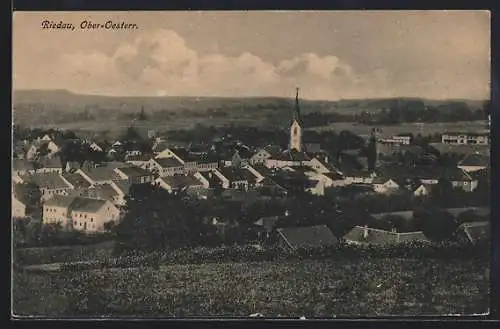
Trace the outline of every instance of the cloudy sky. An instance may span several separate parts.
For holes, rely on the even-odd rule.
[[[16,12],[13,19],[13,85],[15,89],[66,89],[79,93],[115,95],[230,96],[293,96],[295,86],[300,86],[303,98],[332,100],[341,98],[409,96],[439,99],[452,98],[484,99],[489,97],[490,57],[490,17],[487,11],[310,12],[284,12],[149,12],[109,13],[62,12],[54,13]],[[134,30],[81,30],[79,26],[83,19],[102,24],[107,21],[134,23],[139,26]],[[77,27],[74,31],[41,29],[42,20],[71,23]]]

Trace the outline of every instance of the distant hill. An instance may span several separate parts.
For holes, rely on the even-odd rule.
[[[236,98],[214,97],[183,97],[167,96],[145,97],[126,97],[91,95],[78,94],[65,90],[16,90],[13,95],[14,106],[25,105],[39,106],[43,109],[53,109],[64,112],[78,111],[86,109],[107,109],[136,112],[143,106],[146,111],[157,110],[195,110],[244,108],[255,109],[271,109],[288,108],[293,106],[293,99],[278,97],[246,97]],[[355,99],[332,101],[302,100],[301,104],[304,111],[323,110],[334,110],[338,111],[353,110],[374,110],[391,107],[400,102],[422,100],[417,98],[389,98],[387,99]],[[458,101],[467,103],[471,108],[480,108],[484,101],[478,100],[460,100],[423,100],[425,104],[436,105]]]

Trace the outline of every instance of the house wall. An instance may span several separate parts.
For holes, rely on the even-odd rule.
[[[104,224],[109,221],[114,220],[115,221],[119,219],[120,213],[119,209],[110,202],[106,202],[96,213],[90,212],[72,211],[72,224],[74,229],[83,231],[91,233],[96,232],[100,232],[104,231]]]
[[[50,224],[61,223],[65,228],[68,221],[68,208],[64,207],[56,206],[44,205],[43,208],[43,214],[42,218],[43,224]]]
[[[325,166],[318,159],[314,158],[310,161],[309,162],[309,166],[319,173],[328,173],[330,170]]]
[[[52,197],[54,195],[69,195],[71,191],[71,188],[67,187],[67,188],[50,189],[42,188],[40,189],[41,193],[41,197],[42,201],[46,201]]]
[[[26,205],[24,204],[20,201],[13,195],[12,196],[12,217],[15,218],[19,218],[26,217]]]

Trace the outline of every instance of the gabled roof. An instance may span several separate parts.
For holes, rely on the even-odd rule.
[[[279,234],[284,240],[288,246],[292,249],[305,248],[316,248],[318,247],[335,245],[338,241],[338,240],[332,233],[329,228],[325,225],[320,225],[316,226],[305,227],[283,228],[278,228],[277,230]]]
[[[119,179],[121,180],[113,180],[114,185],[125,195],[128,195],[130,188],[133,184],[127,180],[123,180]]]
[[[93,198],[105,200],[113,200],[114,197],[118,195],[118,194],[113,188],[110,184],[103,184],[101,185],[95,186],[92,188],[88,189],[88,195]]]
[[[472,166],[489,167],[490,163],[490,159],[489,156],[483,155],[479,153],[476,153],[468,155],[467,156],[457,164],[460,166]]]
[[[171,151],[177,156],[181,159],[186,162],[193,162],[198,161],[199,157],[198,155],[191,153],[185,148],[172,148]]]
[[[143,154],[139,155],[135,155],[127,156],[127,162],[132,161],[148,161],[154,157],[152,154]]]
[[[349,232],[344,236],[344,240],[349,241],[361,243],[372,244],[376,245],[393,244],[405,242],[414,242],[418,241],[422,242],[429,241],[422,232],[418,231],[417,232],[399,233],[378,229],[366,227],[356,226]],[[365,232],[367,233],[365,236]]]
[[[255,225],[263,227],[266,231],[271,232],[280,218],[278,217],[280,216],[271,216],[269,217],[263,217],[258,220],[254,223]]]
[[[345,178],[342,175],[336,172],[330,172],[321,174],[335,181],[336,180],[342,180]]]
[[[237,181],[248,181],[250,172],[249,174],[248,170],[241,168],[227,167],[223,167],[225,168],[220,168],[219,170],[223,176],[227,178],[230,182]]]
[[[490,222],[467,222],[469,223],[464,223],[459,226],[457,230],[459,232],[463,232],[466,236],[470,242],[474,244],[480,241],[485,241],[491,238],[490,226]]]
[[[95,181],[107,181],[111,180],[120,179],[119,175],[115,172],[113,167],[105,166],[102,167],[81,169],[83,173]]]
[[[69,196],[57,195],[53,195],[51,198],[45,201],[44,206],[52,206],[57,207],[68,208],[72,203],[75,199],[75,197]]]
[[[202,184],[198,179],[191,175],[175,175],[173,176],[169,176],[161,178],[163,181],[173,188],[181,188],[195,186],[201,186]]]
[[[171,157],[173,158],[155,158],[154,161],[158,163],[162,168],[168,168],[183,167],[183,165],[180,161],[175,158]]]
[[[47,173],[37,173],[24,175],[21,177],[24,181],[31,182],[37,185],[39,188],[52,189],[70,188],[70,186],[64,181],[59,173],[55,172],[51,172]]]
[[[76,197],[70,206],[71,211],[94,213],[98,212],[105,204],[107,200]]]
[[[146,170],[139,167],[131,166],[132,167],[117,168],[117,169],[129,177],[135,177],[150,176],[153,174],[152,173]]]
[[[75,173],[63,172],[62,175],[64,179],[65,179],[76,188],[88,188],[91,184],[86,180],[79,174]]]
[[[449,168],[444,171],[443,176],[450,180],[451,181],[471,181],[473,180],[470,175],[465,172],[459,168]]]

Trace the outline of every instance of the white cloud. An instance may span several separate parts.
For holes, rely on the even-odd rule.
[[[172,30],[159,30],[154,33],[141,35],[133,42],[120,45],[111,56],[99,52],[63,54],[53,62],[57,64],[57,69],[52,72],[51,81],[61,81],[65,85],[50,87],[65,88],[82,93],[89,92],[122,95],[156,95],[160,94],[175,95],[210,96],[292,96],[296,85],[301,87],[303,97],[311,99],[333,99],[351,97],[379,97],[390,96],[386,72],[381,69],[369,74],[359,75],[352,67],[335,56],[330,55],[322,57],[313,53],[307,53],[275,63],[267,62],[254,54],[244,53],[233,57],[218,53],[206,54],[198,54],[188,46],[183,38]]]

